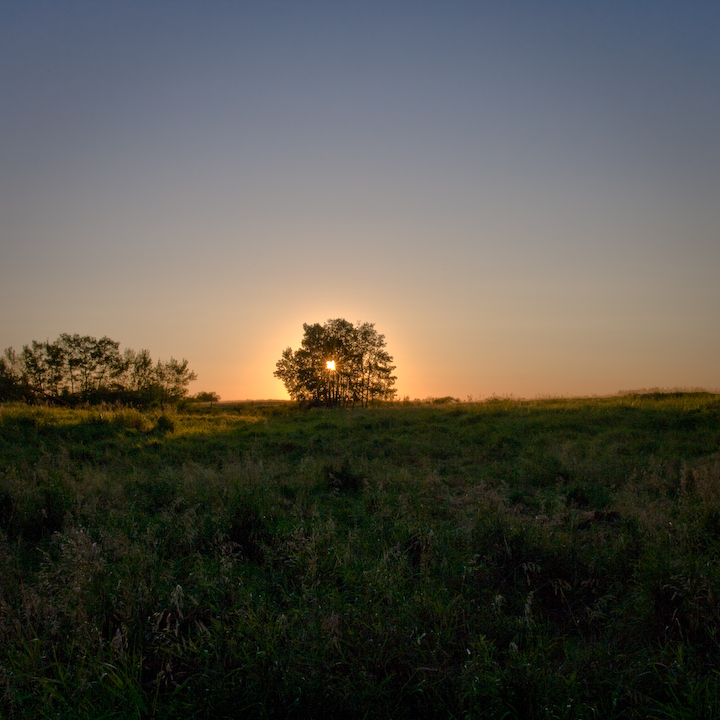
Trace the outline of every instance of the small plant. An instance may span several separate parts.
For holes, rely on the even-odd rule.
[[[174,433],[175,429],[175,423],[174,419],[167,414],[163,412],[158,418],[155,425],[155,431],[161,435]]]
[[[112,422],[116,427],[136,430],[140,432],[147,432],[151,427],[149,420],[143,413],[133,408],[125,408],[114,412],[112,416]]]
[[[336,464],[326,464],[323,469],[324,483],[328,490],[338,492],[356,492],[362,488],[362,477],[351,469],[347,457],[339,466]]]

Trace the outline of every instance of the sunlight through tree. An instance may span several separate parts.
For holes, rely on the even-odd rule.
[[[303,325],[304,335],[300,348],[296,351],[286,348],[277,364],[274,376],[282,381],[291,397],[298,401],[327,406],[350,405],[367,406],[372,400],[389,400],[395,397],[396,390],[392,387],[395,381],[393,359],[385,349],[385,337],[377,332],[372,323],[358,323],[354,325],[343,319],[332,319],[323,324]]]

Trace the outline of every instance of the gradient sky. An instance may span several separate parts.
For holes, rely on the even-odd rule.
[[[225,399],[288,397],[272,372],[285,346],[298,347],[303,325],[337,317],[374,322],[396,362],[399,396],[588,395],[651,387],[720,388],[720,3],[688,1],[330,2],[12,2],[0,0],[0,349],[58,337],[63,332],[112,337],[124,347],[149,349],[153,358],[186,357],[199,376],[190,391],[215,390]]]

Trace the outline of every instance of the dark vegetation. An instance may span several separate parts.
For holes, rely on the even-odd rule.
[[[53,343],[33,341],[18,353],[11,347],[6,349],[0,359],[0,401],[43,401],[69,406],[82,404],[119,403],[141,407],[166,406],[176,404],[186,396],[189,383],[196,379],[196,374],[189,369],[187,360],[153,361],[148,351],[143,349],[137,352],[129,348],[120,353],[119,343],[107,337],[98,338],[63,333]],[[220,398],[214,393],[202,393],[205,401],[213,402]]]
[[[365,409],[299,411],[293,404],[190,406],[182,413],[139,412],[133,409],[72,409],[5,405],[0,411],[0,715],[4,718],[198,717],[489,718],[719,718],[720,564],[720,396],[698,393],[594,399],[399,405]]]
[[[375,401],[385,401],[394,399],[396,391],[393,387],[395,381],[393,359],[385,349],[385,337],[377,332],[372,323],[359,323],[355,325],[343,319],[330,319],[324,324],[303,325],[304,333],[300,348],[294,351],[289,347],[284,351],[276,365],[275,377],[282,381],[290,397],[307,406],[336,407],[340,406],[367,407]]]

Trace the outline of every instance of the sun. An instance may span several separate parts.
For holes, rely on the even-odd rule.
[[[333,360],[329,360],[326,362],[326,366],[327,370],[334,371],[335,369],[335,361]]]

